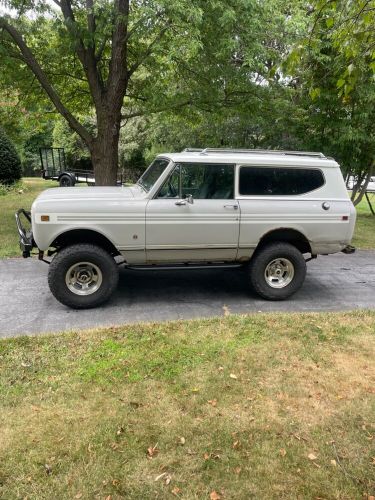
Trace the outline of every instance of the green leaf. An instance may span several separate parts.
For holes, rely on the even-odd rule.
[[[341,88],[345,85],[346,81],[343,79],[339,79],[337,82],[337,88]]]
[[[310,89],[309,94],[311,98],[313,101],[317,99],[321,94],[321,90],[318,86],[317,88],[314,88]]]
[[[350,76],[355,68],[354,64],[352,63],[348,66],[347,71],[348,69],[348,73]]]
[[[332,28],[334,24],[334,18],[330,17],[332,18],[327,18],[326,20],[326,24],[328,29]]]

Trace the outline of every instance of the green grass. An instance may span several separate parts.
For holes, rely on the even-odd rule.
[[[357,213],[357,220],[355,234],[353,240],[353,245],[359,248],[364,249],[375,249],[375,216],[371,212],[368,204],[366,199],[363,199],[360,204],[356,207]],[[371,193],[370,197],[370,201],[372,204],[374,211],[375,209],[375,195]]]
[[[48,188],[58,186],[57,182],[53,181],[47,181],[37,178],[24,178],[20,189],[15,190],[7,194],[0,196],[0,258],[9,257],[20,256],[19,242],[14,215],[17,209],[22,208],[29,210],[32,203],[39,193]]]
[[[274,498],[317,499],[363,499],[375,494],[374,444],[375,312],[230,316],[214,319],[138,325],[67,333],[53,336],[25,337],[0,341],[0,498],[50,499],[99,498],[208,499],[214,491],[223,499]]]
[[[20,256],[20,252],[18,242],[18,235],[15,224],[14,213],[18,208],[22,208],[29,209],[33,201],[40,192],[48,188],[58,186],[57,182],[34,178],[24,178],[23,183],[24,187],[22,192],[17,191],[1,196],[0,197],[0,258]],[[371,213],[366,200],[363,200],[357,208],[357,221],[355,235],[352,243],[357,247],[364,249],[375,249],[375,217]],[[373,197],[373,204],[375,208],[375,197]]]

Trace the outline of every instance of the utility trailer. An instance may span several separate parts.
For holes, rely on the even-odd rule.
[[[73,186],[78,183],[86,183],[89,185],[95,185],[95,179],[93,170],[77,169],[71,169],[67,168],[65,156],[64,148],[41,148],[39,149],[43,179],[50,179],[58,181],[61,187],[66,187]]]

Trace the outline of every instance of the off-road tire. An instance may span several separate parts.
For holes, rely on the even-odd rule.
[[[76,309],[83,309],[96,307],[104,303],[110,298],[117,286],[119,276],[118,267],[114,259],[110,254],[100,247],[92,244],[75,244],[64,248],[57,253],[53,259],[49,267],[48,280],[49,287],[52,293],[58,301],[67,306]],[[88,262],[93,264],[99,268],[102,275],[102,282],[98,289],[93,293],[89,295],[77,295],[69,289],[66,283],[66,275],[71,266],[80,262]]]
[[[283,300],[288,298],[296,292],[303,284],[306,274],[306,263],[304,258],[300,251],[294,246],[288,243],[278,242],[273,242],[256,251],[250,262],[249,271],[250,282],[254,290],[262,297],[268,300]],[[274,288],[268,284],[265,275],[266,269],[269,263],[276,259],[284,259],[288,259],[293,264],[294,270],[294,275],[290,283],[282,288]]]

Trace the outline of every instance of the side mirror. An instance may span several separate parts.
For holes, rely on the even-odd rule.
[[[186,194],[184,197],[187,202],[191,204],[195,203],[194,202],[193,195],[191,194]]]

